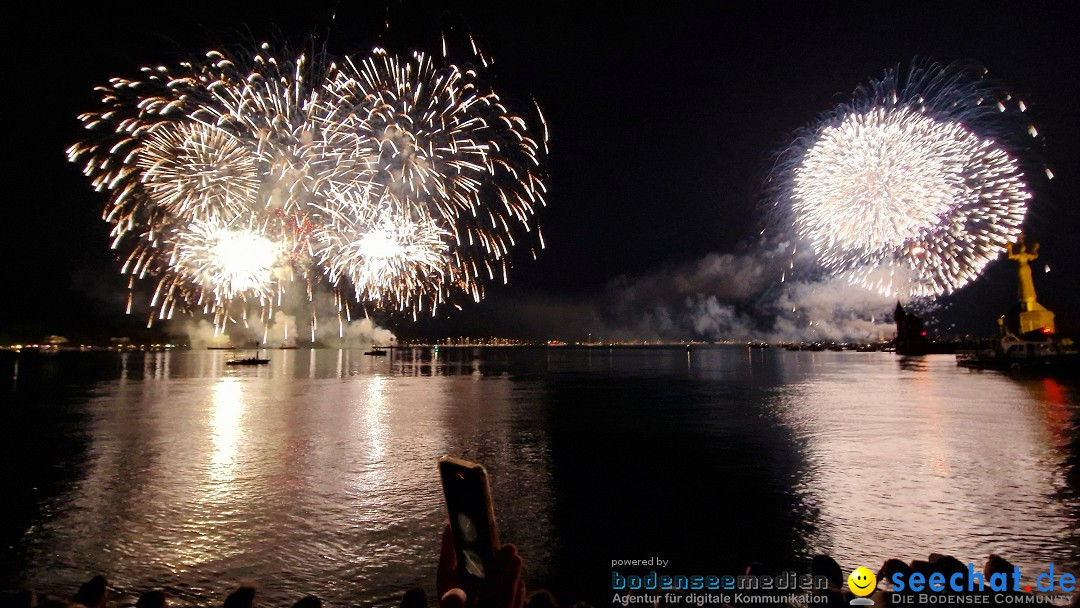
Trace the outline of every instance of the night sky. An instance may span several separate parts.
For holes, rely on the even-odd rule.
[[[143,64],[168,63],[224,45],[269,40],[300,46],[311,33],[334,54],[365,53],[375,44],[403,54],[416,47],[438,51],[440,30],[471,31],[495,60],[495,88],[521,103],[536,97],[550,124],[549,206],[539,217],[549,247],[534,263],[525,252],[517,256],[509,284],[491,283],[486,301],[415,325],[409,320],[388,320],[400,336],[467,334],[583,339],[590,322],[571,319],[621,277],[625,281],[694,263],[710,253],[731,253],[758,234],[763,184],[773,155],[791,133],[834,105],[859,84],[917,56],[942,61],[978,61],[1026,101],[1044,141],[1021,154],[1036,166],[1049,165],[1056,178],[1035,177],[1027,231],[1044,244],[1036,279],[1041,302],[1058,313],[1059,329],[1080,329],[1080,224],[1078,76],[1077,7],[1071,2],[895,3],[874,6],[807,3],[794,11],[787,3],[748,3],[743,9],[723,3],[466,2],[433,4],[391,0],[378,2],[305,2],[239,5],[226,2],[148,3],[68,9],[54,3],[26,3],[27,18],[8,22],[7,124],[9,165],[2,236],[6,255],[0,341],[35,339],[52,332],[81,338],[139,334],[146,317],[123,315],[126,281],[108,244],[108,225],[99,218],[107,196],[94,192],[63,151],[82,136],[77,114],[97,108],[93,87],[113,76],[135,76]],[[1016,292],[1013,266],[999,261],[982,279],[947,299],[942,322],[988,334]]]

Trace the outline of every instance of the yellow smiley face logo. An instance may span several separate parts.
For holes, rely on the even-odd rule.
[[[848,579],[849,588],[852,593],[860,597],[868,595],[874,591],[877,582],[875,574],[865,567],[860,567],[851,572]]]

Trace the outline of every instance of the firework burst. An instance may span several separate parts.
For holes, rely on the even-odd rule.
[[[214,310],[223,308],[225,303],[239,297],[253,297],[264,304],[274,295],[276,282],[287,277],[275,276],[275,269],[282,267],[281,260],[285,255],[285,247],[265,237],[265,231],[250,226],[236,227],[213,221],[195,220],[188,228],[174,232],[171,245],[175,256],[169,265],[176,273],[178,282],[189,283],[198,287],[201,301]]]
[[[443,292],[447,274],[449,244],[451,235],[433,218],[424,216],[417,217],[418,208],[400,205],[384,192],[378,203],[372,204],[367,193],[344,192],[332,196],[329,204],[321,209],[325,218],[315,230],[316,254],[332,283],[337,284],[346,281],[352,285],[359,298],[370,301],[385,301],[390,290],[396,295],[395,300],[402,304]]]
[[[257,168],[258,158],[240,139],[221,129],[199,123],[179,123],[154,130],[137,154],[135,164],[142,173],[141,181],[147,197],[155,201],[170,215],[181,219],[211,218],[229,221],[242,215],[253,206],[258,195],[259,183]]]
[[[777,185],[776,209],[803,242],[807,243],[821,267],[886,295],[930,297],[952,292],[974,279],[1019,233],[1030,197],[1019,163],[1004,146],[1023,119],[1024,104],[1005,95],[984,79],[984,71],[917,63],[905,72],[895,69],[856,90],[854,97],[799,133],[794,145],[785,152],[774,180]]]
[[[325,132],[327,140],[346,145],[368,163],[362,178],[385,187],[384,193],[405,216],[439,219],[442,228],[453,240],[453,252],[444,258],[444,279],[433,295],[441,302],[450,289],[468,293],[478,301],[482,295],[482,280],[494,278],[496,265],[505,278],[505,257],[516,242],[515,233],[532,231],[531,222],[537,207],[544,205],[546,192],[540,171],[541,144],[529,134],[525,119],[509,112],[500,98],[472,66],[438,65],[431,56],[416,52],[407,61],[378,51],[361,62],[348,59],[331,77],[326,88]]]
[[[265,44],[254,54],[211,51],[201,60],[143,69],[141,79],[115,78],[101,88],[103,108],[80,117],[92,135],[67,150],[72,162],[81,162],[96,189],[110,193],[103,219],[112,224],[113,248],[128,252],[123,271],[137,278],[157,276],[152,318],[170,318],[176,310],[213,313],[218,327],[256,313],[270,319],[288,289],[311,295],[322,286],[334,292],[334,301],[347,308],[350,298],[363,306],[411,312],[432,311],[461,293],[480,300],[484,282],[507,272],[509,253],[524,232],[539,235],[533,224],[537,209],[544,204],[543,142],[532,135],[524,118],[510,111],[474,66],[438,60],[419,52],[404,60],[377,49],[369,57],[345,57],[340,62],[276,55]]]

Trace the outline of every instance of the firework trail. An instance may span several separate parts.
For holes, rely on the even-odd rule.
[[[820,266],[853,282],[890,296],[929,297],[950,293],[973,280],[1019,232],[1030,197],[1019,163],[1005,146],[1020,126],[1027,126],[1029,135],[1038,135],[1024,120],[1025,104],[998,90],[984,78],[985,70],[916,62],[905,71],[895,68],[857,89],[852,98],[798,133],[794,143],[783,152],[773,179],[775,213],[809,246]]]
[[[110,194],[103,218],[112,225],[113,248],[127,252],[122,271],[135,279],[156,278],[151,318],[171,318],[176,311],[212,314],[216,328],[258,314],[269,320],[289,289],[311,294],[325,286],[348,318],[348,303],[413,313],[431,311],[463,294],[480,301],[484,282],[507,273],[511,249],[527,234],[544,246],[534,215],[545,202],[543,160],[546,154],[546,125],[541,138],[534,137],[525,118],[514,113],[483,78],[483,67],[438,60],[419,52],[404,60],[377,48],[368,56],[331,59],[275,54],[266,43],[255,53],[212,51],[200,60],[143,69],[140,79],[115,78],[100,88],[102,108],[80,116],[91,135],[68,149],[69,160],[80,163],[96,189]],[[485,68],[488,61],[473,47]]]

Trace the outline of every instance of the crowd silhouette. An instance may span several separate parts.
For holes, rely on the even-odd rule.
[[[402,608],[561,608],[556,593],[544,589],[527,593],[522,576],[524,561],[513,544],[506,544],[499,548],[486,578],[481,582],[459,577],[456,551],[450,526],[446,524],[442,536],[434,605],[423,588],[407,589],[396,604]],[[810,561],[810,575],[828,582],[826,588],[805,590],[814,599],[796,603],[768,601],[771,591],[746,591],[736,596],[741,602],[712,604],[720,608],[747,606],[789,606],[803,603],[831,607],[850,606],[855,597],[845,585],[845,571],[834,558],[819,554]],[[909,580],[912,574],[922,574],[925,581],[938,572],[948,581],[953,574],[969,575],[969,567],[953,556],[934,553],[926,559],[907,562],[894,558],[886,560],[877,572],[877,588],[869,597],[874,606],[922,605],[909,599],[900,604],[893,601],[896,591],[890,583],[896,574],[902,574],[902,580]],[[37,594],[30,589],[3,593],[0,608],[113,608],[132,605],[111,600],[106,577],[98,575],[86,582],[70,597]],[[1026,591],[1013,590],[1010,582],[1010,590],[1003,592],[982,591],[958,592],[947,589],[935,596],[934,604],[973,603],[988,605],[1052,605]],[[646,590],[617,591],[616,594],[651,595],[652,608],[666,608],[677,605],[693,608],[685,590],[662,593]],[[228,593],[222,604],[224,608],[255,608],[259,605],[256,587],[243,585]],[[134,604],[135,608],[177,608],[183,604],[172,602],[162,590],[152,590],[143,593]],[[981,571],[982,577],[988,581],[995,575],[1011,576],[1015,567],[1004,558],[992,554],[986,560]],[[292,608],[322,608],[323,602],[318,596],[306,595],[292,604]],[[762,564],[752,563],[741,573],[747,575],[773,574]],[[1080,593],[1074,591],[1068,607],[1080,608]],[[982,597],[952,600],[945,596],[981,595]],[[593,608],[588,602],[578,601],[571,608]]]

